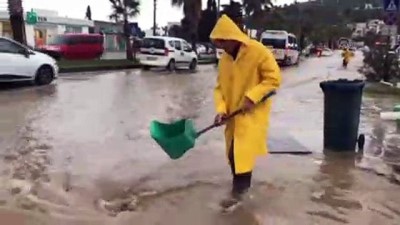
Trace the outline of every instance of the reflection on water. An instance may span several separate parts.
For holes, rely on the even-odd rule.
[[[336,221],[337,222],[347,223],[347,221],[341,217],[346,214],[346,210],[361,210],[362,206],[360,202],[351,198],[348,193],[352,188],[355,178],[353,172],[355,168],[355,162],[358,158],[357,154],[353,153],[347,153],[329,152],[325,151],[325,155],[324,160],[320,167],[318,175],[314,177],[314,181],[321,185],[321,190],[318,192],[313,194],[310,201],[327,206],[334,211],[309,211],[308,214]]]
[[[398,172],[400,165],[400,135],[397,131],[393,123],[388,122],[378,121],[373,126],[372,130],[367,147],[365,151],[364,156],[357,165],[357,167],[366,170],[372,171],[380,175],[386,176],[391,180],[399,182],[400,180],[400,176]]]

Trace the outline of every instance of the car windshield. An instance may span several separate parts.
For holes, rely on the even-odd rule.
[[[286,39],[279,39],[267,38],[263,38],[262,40],[262,44],[266,46],[272,46],[273,48],[280,49],[284,49],[286,46]]]
[[[56,36],[53,38],[49,40],[48,45],[57,45],[66,44],[66,37],[64,36],[59,35],[57,36]]]
[[[149,48],[164,49],[165,47],[165,41],[163,39],[151,38],[147,38],[143,39],[141,47],[144,48]]]

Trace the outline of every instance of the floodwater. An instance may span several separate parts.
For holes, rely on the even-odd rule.
[[[396,182],[396,166],[400,161],[393,146],[387,140],[396,140],[396,135],[392,134],[393,124],[378,122],[379,111],[390,109],[399,100],[394,97],[368,96],[364,98],[360,131],[366,134],[368,140],[364,156],[357,154],[322,154],[323,95],[318,84],[325,79],[347,78],[353,79],[361,76],[356,73],[362,58],[356,57],[347,70],[340,69],[341,61],[337,55],[329,58],[309,58],[296,67],[283,68],[284,83],[282,88],[274,99],[269,144],[272,151],[292,151],[311,150],[315,154],[307,156],[271,155],[259,159],[254,174],[254,182],[250,197],[243,205],[228,215],[220,213],[218,203],[227,196],[230,188],[230,173],[224,155],[222,129],[217,129],[199,138],[195,148],[181,159],[173,161],[168,158],[149,136],[148,125],[154,119],[169,121],[180,118],[193,118],[198,128],[209,125],[213,118],[212,90],[217,72],[213,66],[202,66],[197,73],[169,73],[157,71],[143,72],[137,70],[97,73],[63,74],[56,84],[45,87],[17,87],[0,89],[0,151],[3,161],[0,165],[0,224],[113,225],[137,224],[144,225],[206,225],[329,224],[400,224],[400,186]]]

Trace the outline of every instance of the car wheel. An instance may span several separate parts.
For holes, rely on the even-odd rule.
[[[300,62],[300,55],[299,55],[295,63],[296,66],[298,66]]]
[[[176,64],[174,59],[171,59],[168,64],[167,66],[167,70],[172,71],[174,71],[176,68]]]
[[[97,60],[101,60],[103,55],[103,53],[98,53],[97,55],[96,53],[96,58]]]
[[[54,77],[54,72],[51,66],[45,65],[39,68],[36,74],[35,80],[35,84],[38,85],[47,85],[49,84],[53,81]]]
[[[189,68],[191,71],[195,71],[197,68],[197,60],[195,59],[193,59],[190,64],[189,67]]]

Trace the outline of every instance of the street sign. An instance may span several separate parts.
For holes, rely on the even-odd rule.
[[[384,16],[384,23],[387,25],[393,25],[397,24],[397,21],[398,17],[397,12],[386,12]]]
[[[384,0],[384,10],[387,12],[395,12],[399,11],[400,0]]]
[[[27,24],[34,25],[38,22],[38,17],[36,12],[32,11],[28,12],[27,11],[26,20]]]

